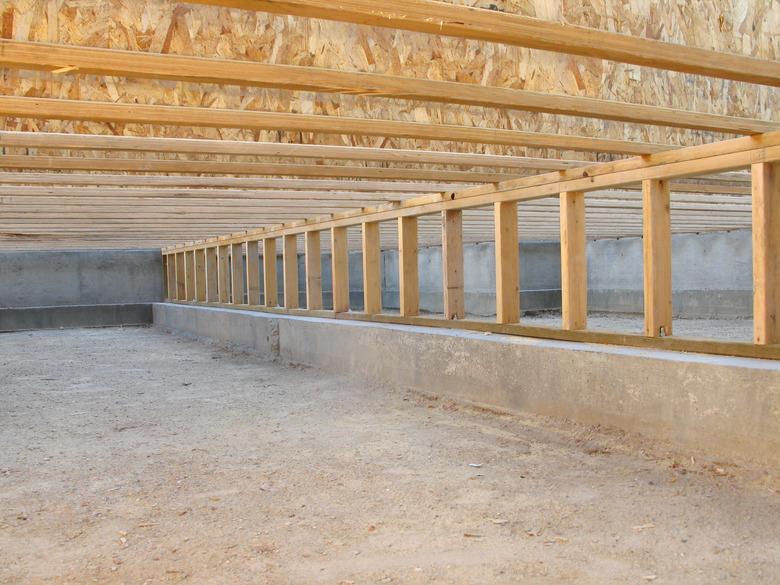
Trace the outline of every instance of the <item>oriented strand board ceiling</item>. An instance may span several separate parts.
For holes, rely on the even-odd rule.
[[[352,20],[347,22],[269,13],[267,2],[73,2],[58,0],[11,0],[3,3],[0,56],[3,90],[0,105],[0,248],[154,247],[303,219],[433,192],[451,191],[504,179],[780,128],[780,91],[769,83],[780,52],[780,5],[770,0],[731,4],[619,1],[573,3],[549,0],[466,4],[494,9],[483,17],[497,23],[501,12],[758,58],[750,67],[733,66],[726,79],[499,43],[355,24],[369,20],[332,14],[331,2],[284,2],[286,12]],[[750,227],[749,175],[742,173],[684,179],[672,185],[673,230],[683,232]],[[636,186],[588,194],[587,229],[591,238],[642,234],[641,198]],[[558,238],[558,203],[551,199],[520,204],[519,215],[521,238]],[[492,216],[475,209],[464,216],[464,239],[477,242],[492,237]],[[440,218],[426,216],[420,223],[421,244],[439,242]],[[383,5],[391,15],[412,4],[405,0]],[[394,226],[382,230],[383,245],[394,245]],[[728,68],[730,59],[715,59],[714,66]],[[690,58],[681,48],[670,60]]]

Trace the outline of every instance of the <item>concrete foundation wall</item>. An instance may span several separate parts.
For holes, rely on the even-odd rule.
[[[780,468],[780,362],[574,343],[438,329],[280,315],[256,312],[167,304],[154,304],[154,323],[163,329],[236,344],[264,355],[339,372],[372,377],[400,386],[497,408],[571,419],[582,423],[608,425],[670,442],[680,448],[697,450],[722,459],[749,461]]]
[[[151,303],[162,300],[162,264],[160,250],[59,250],[43,251],[0,252],[0,332],[24,329],[151,323]]]
[[[0,307],[26,307],[154,302],[162,299],[162,270],[160,250],[90,250],[68,251],[44,251],[0,252]]]
[[[673,310],[675,315],[696,318],[736,318],[752,317],[752,254],[751,233],[749,230],[672,236],[672,260]],[[643,312],[643,251],[641,238],[624,238],[615,240],[596,240],[588,243],[589,311],[639,313]]]

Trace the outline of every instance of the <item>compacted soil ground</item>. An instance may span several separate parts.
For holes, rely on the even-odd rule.
[[[0,584],[117,584],[193,583],[198,585],[403,583],[644,584],[780,583],[780,496],[774,475],[702,459],[612,431],[475,409],[446,399],[446,388],[431,388],[425,396],[383,383],[336,376],[313,369],[265,361],[256,356],[143,328],[0,333]]]

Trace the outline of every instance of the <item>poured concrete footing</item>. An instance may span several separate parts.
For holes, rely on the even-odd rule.
[[[475,333],[465,331],[271,314],[239,310],[160,303],[154,305],[154,323],[163,329],[231,343],[267,356],[335,371],[371,377],[416,390],[501,409],[570,419],[581,423],[608,425],[668,442],[682,449],[694,449],[715,457],[780,468],[780,362],[704,355]]]

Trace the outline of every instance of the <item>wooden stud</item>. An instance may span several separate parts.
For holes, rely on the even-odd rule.
[[[299,308],[298,269],[297,246],[297,236],[292,234],[284,236],[283,241],[283,275],[284,297],[284,306],[287,308]]]
[[[362,227],[362,251],[364,298],[364,312],[368,314],[375,314],[382,312],[381,285],[381,259],[380,236],[380,224],[376,222],[363,222]]]
[[[231,304],[244,304],[244,273],[243,250],[243,244],[239,243],[233,243],[231,247],[230,257],[231,261]]]
[[[562,318],[562,327],[566,330],[580,330],[587,328],[587,257],[585,220],[585,193],[573,191],[560,193],[561,271]]]
[[[184,265],[184,252],[178,252],[176,255],[176,300],[183,301],[187,299],[187,296],[184,281],[186,277]]]
[[[672,284],[670,192],[667,180],[643,180],[643,238],[645,335],[652,337],[672,336]]]
[[[305,233],[305,262],[306,284],[306,301],[308,310],[318,310],[322,309],[322,281],[321,258],[321,232],[317,231],[310,231]]]
[[[175,254],[166,254],[167,262],[167,282],[168,300],[176,300],[176,269]]]
[[[442,257],[443,275],[444,313],[446,319],[463,319],[465,315],[464,268],[462,229],[462,210],[444,210],[442,214]]]
[[[780,343],[780,163],[754,163],[752,167],[752,204],[753,224],[752,231],[753,253],[754,304],[754,343],[761,345]]]
[[[517,216],[517,203],[512,201],[494,203],[495,252],[496,256],[496,316],[497,322],[502,324],[518,322],[520,310],[519,295],[519,250]]]
[[[199,302],[205,302],[207,299],[206,292],[207,288],[206,277],[206,252],[205,248],[201,248],[194,251],[195,257],[195,300]]]
[[[218,251],[216,247],[208,247],[206,250],[206,264],[207,302],[219,302],[219,284],[218,261]]]
[[[334,227],[331,232],[332,274],[333,308],[334,312],[339,313],[348,312],[350,307],[349,298],[348,252],[347,227]]]
[[[264,306],[269,307],[275,307],[278,305],[277,282],[277,266],[276,262],[277,258],[276,246],[276,242],[275,238],[265,238],[263,241],[263,256],[264,278]]]
[[[418,219],[414,216],[398,218],[399,271],[399,284],[400,312],[402,316],[414,316],[419,314],[419,286],[418,263]]]
[[[185,296],[187,301],[192,301],[196,299],[195,282],[195,262],[194,251],[187,251],[185,254]]]
[[[250,305],[260,305],[259,262],[259,252],[257,240],[246,241],[246,277],[247,303]]]
[[[230,300],[229,266],[229,245],[220,245],[218,248],[218,294],[219,302],[224,303],[228,303]]]

